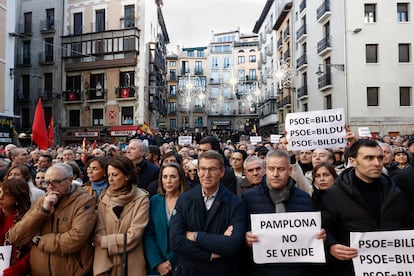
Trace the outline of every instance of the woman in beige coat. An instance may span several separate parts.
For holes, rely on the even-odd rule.
[[[127,157],[115,157],[108,160],[106,172],[108,179],[109,187],[98,203],[98,215],[96,233],[93,242],[95,249],[95,255],[93,267],[94,271],[94,275],[132,275],[137,276],[146,275],[146,266],[142,240],[144,231],[149,219],[149,200],[146,192],[136,187],[136,174],[133,163]],[[122,274],[122,269],[127,269],[127,274]],[[126,249],[124,246],[124,237],[126,234]]]

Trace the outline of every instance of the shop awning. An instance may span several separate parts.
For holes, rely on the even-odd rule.
[[[141,131],[141,129],[139,126],[127,125],[123,125],[121,126],[115,126],[109,129],[109,132],[110,136],[132,136],[136,134],[137,134],[138,131]]]

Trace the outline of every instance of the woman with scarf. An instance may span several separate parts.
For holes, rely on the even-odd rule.
[[[9,244],[6,240],[7,233],[10,228],[19,221],[30,207],[30,191],[28,186],[24,180],[20,179],[9,179],[0,184],[0,240],[1,244]],[[14,246],[12,243],[11,261],[11,265],[3,271],[3,276],[10,276],[29,275],[29,256],[31,243],[21,246]]]
[[[143,190],[136,187],[136,173],[132,161],[125,157],[114,157],[108,160],[106,172],[109,185],[105,194],[102,195],[98,203],[98,217],[95,235],[92,243],[95,247],[94,270],[94,275],[129,275],[142,276],[146,275],[146,265],[144,255],[143,242],[142,242],[144,231],[149,219],[149,201],[147,193]]]
[[[96,157],[89,160],[87,167],[87,175],[89,180],[90,181],[84,184],[83,188],[98,201],[99,197],[106,192],[108,186],[108,182],[106,176],[106,171],[105,171],[107,163],[107,159],[104,157]]]

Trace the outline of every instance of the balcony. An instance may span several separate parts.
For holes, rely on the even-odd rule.
[[[318,42],[317,47],[317,51],[319,56],[323,56],[330,52],[332,49],[331,45],[331,41],[330,36],[326,36],[328,37],[324,37],[321,41]]]
[[[53,53],[46,53],[40,52],[38,57],[39,65],[52,65],[54,64],[54,60]]]
[[[194,110],[192,111],[199,113],[205,112],[204,111],[204,107],[199,105],[195,105],[194,108]]]
[[[307,3],[306,5],[306,0],[302,0],[299,7],[299,12],[301,13],[306,9]]]
[[[285,63],[286,62],[289,60],[290,60],[290,53],[289,49],[285,51],[283,55]]]
[[[135,98],[135,93],[136,87],[134,86],[117,86],[119,87],[115,88],[115,92],[117,100],[130,100]]]
[[[286,40],[290,37],[290,33],[289,26],[287,27],[286,28],[283,32],[283,39]]]
[[[291,97],[289,96],[285,96],[283,99],[283,106],[286,107],[287,107],[291,106]]]
[[[54,97],[59,97],[59,95],[55,95],[52,90],[53,89],[42,89],[40,92],[40,97],[41,97],[43,101],[53,101]]]
[[[27,103],[31,101],[30,96],[30,92],[28,91],[18,90],[17,93],[16,98],[19,102],[20,103]]]
[[[204,74],[204,70],[200,68],[195,68],[194,73],[196,75],[203,75]]]
[[[80,90],[78,89],[73,89],[65,91],[62,92],[63,98],[63,102],[66,103],[80,103],[82,102]]]
[[[124,18],[124,17],[119,19],[121,24],[120,28],[126,29],[133,28],[136,26],[138,26],[138,19],[134,17],[130,17]]]
[[[308,98],[308,94],[307,85],[305,85],[297,89],[297,95],[298,99],[303,99]]]
[[[27,24],[18,24],[18,33],[20,34],[24,34],[26,36],[32,36],[32,30],[33,24],[29,23],[25,23]]]
[[[282,37],[280,37],[277,42],[277,49],[279,50],[282,46]]]
[[[169,81],[177,81],[177,77],[176,74],[170,74],[169,79]]]
[[[98,89],[94,88],[89,88],[91,89],[87,89],[86,93],[87,97],[86,101],[89,102],[96,102],[105,101],[105,96],[107,93],[107,89],[101,89],[103,88]]]
[[[297,63],[296,67],[299,71],[303,70],[307,68],[307,57],[306,53],[304,54],[297,59],[296,63]]]
[[[331,13],[330,8],[330,4],[329,0],[324,0],[321,6],[318,7],[317,12],[317,22],[320,23],[324,22],[326,19],[330,17]]]
[[[40,32],[44,34],[49,33],[54,33],[55,31],[55,20],[52,18],[50,18],[43,21],[40,21]]]
[[[318,77],[318,89],[322,91],[332,87],[331,77],[331,73],[326,73]]]
[[[279,100],[277,100],[276,105],[278,110],[283,110],[283,103]]]
[[[297,42],[300,43],[302,43],[307,37],[307,35],[306,24],[304,24],[297,30],[296,34],[297,38]]]

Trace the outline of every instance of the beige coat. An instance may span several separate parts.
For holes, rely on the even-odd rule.
[[[60,275],[64,276],[85,275],[92,267],[93,250],[91,244],[91,234],[94,228],[96,220],[95,204],[95,200],[82,189],[76,185],[72,185],[73,191],[67,196],[62,199],[57,207],[52,209],[49,216],[40,210],[45,198],[43,198],[33,203],[30,209],[25,215],[10,231],[8,238],[9,241],[17,245],[24,244],[31,242],[32,238],[40,233],[42,237],[37,247],[32,245],[30,256],[31,276]]]
[[[122,269],[122,263],[124,248],[124,233],[127,233],[128,271],[128,275],[133,276],[146,276],[146,264],[144,256],[143,242],[142,242],[144,231],[149,219],[149,200],[146,192],[134,186],[132,189],[133,196],[133,200],[125,205],[123,210],[119,219],[112,210],[114,205],[107,193],[103,196],[98,204],[98,220],[96,229],[96,233],[105,236],[102,240],[101,246],[95,248],[95,255],[93,267],[94,271],[94,275],[109,275],[116,276],[121,275]]]

